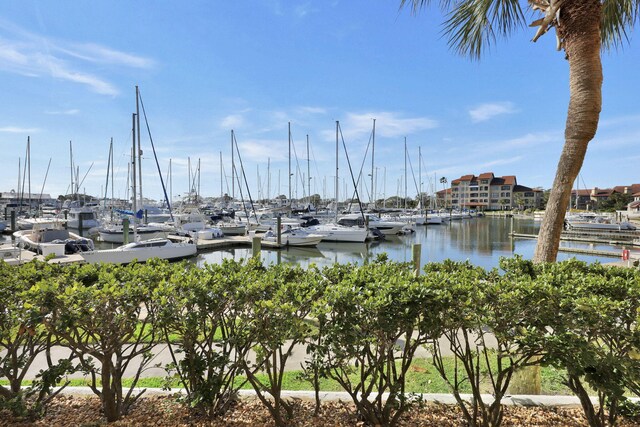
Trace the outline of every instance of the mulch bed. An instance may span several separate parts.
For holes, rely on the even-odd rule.
[[[186,406],[167,396],[152,396],[141,398],[127,416],[119,421],[108,424],[102,416],[99,400],[94,397],[87,397],[63,395],[55,399],[51,404],[45,417],[34,422],[16,420],[6,413],[0,413],[0,426],[67,426],[90,427],[106,425],[115,426],[190,426],[240,427],[269,426],[274,425],[267,411],[258,400],[241,400],[224,418],[211,420],[193,415]],[[547,427],[545,426],[581,427],[587,424],[580,408],[509,407],[505,407],[504,426]],[[313,417],[314,404],[310,402],[300,401],[297,406],[294,419],[290,426],[300,427],[313,426],[313,427],[364,426],[364,423],[358,420],[353,405],[345,402],[324,402],[319,417]],[[402,419],[398,426],[422,426],[459,427],[465,425],[458,408],[454,406],[429,404],[421,408],[412,409]],[[640,422],[621,418],[620,427],[640,426]]]

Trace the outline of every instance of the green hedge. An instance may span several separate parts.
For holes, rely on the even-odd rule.
[[[636,269],[611,268],[574,261],[535,265],[518,257],[501,260],[500,268],[488,271],[470,264],[448,261],[426,265],[422,274],[416,277],[410,264],[390,262],[383,256],[368,264],[302,268],[285,264],[265,266],[254,260],[197,267],[186,262],[171,264],[157,260],[128,266],[100,265],[52,265],[36,261],[19,267],[0,263],[0,378],[9,379],[9,386],[0,386],[0,404],[20,415],[38,416],[55,393],[53,387],[69,372],[81,370],[91,379],[91,389],[100,397],[106,419],[113,422],[128,412],[140,394],[132,392],[140,375],[150,365],[155,345],[167,345],[175,359],[167,368],[171,381],[180,381],[186,392],[186,400],[194,409],[212,417],[224,414],[245,382],[249,382],[278,425],[286,425],[294,415],[294,404],[281,396],[284,367],[296,346],[306,346],[308,355],[303,372],[317,393],[321,378],[332,378],[350,394],[361,418],[369,425],[395,425],[406,410],[420,398],[405,392],[405,378],[418,348],[430,348],[434,367],[449,386],[470,426],[498,426],[502,419],[502,401],[515,371],[537,363],[565,370],[566,383],[580,399],[591,426],[613,423],[618,413],[630,411],[625,395],[640,393],[640,328],[640,272]],[[72,355],[43,371],[31,387],[22,388],[22,380],[34,358],[57,344],[70,348]],[[126,368],[136,371],[132,385],[124,388],[121,380]],[[588,399],[586,388],[597,391],[601,404],[594,407]],[[460,393],[463,388],[471,390],[474,398],[467,402]],[[495,399],[486,403],[481,394],[489,391]],[[454,368],[450,369],[450,355],[454,355]]]

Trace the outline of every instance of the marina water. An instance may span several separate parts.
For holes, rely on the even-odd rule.
[[[469,260],[473,264],[489,269],[498,266],[500,257],[511,257],[516,254],[522,255],[525,259],[532,259],[537,240],[531,239],[512,239],[510,235],[512,218],[482,217],[454,221],[441,225],[415,226],[415,233],[399,236],[388,236],[385,241],[366,243],[321,243],[315,248],[288,248],[277,250],[261,249],[261,258],[265,264],[284,262],[306,266],[312,263],[321,266],[336,263],[362,263],[373,260],[380,254],[386,253],[390,260],[409,263],[412,259],[412,245],[421,243],[421,266],[428,262],[438,262],[448,259],[459,261]],[[194,262],[199,263],[220,263],[224,258],[245,259],[252,255],[251,248],[236,248],[210,252],[200,252]],[[530,234],[537,234],[541,223],[528,219],[513,219],[513,231],[517,233]],[[590,263],[598,261],[602,263],[613,262],[619,259],[600,256],[581,255],[563,252],[558,252],[558,261],[574,257]],[[571,247],[587,249],[598,249],[619,252],[617,248],[606,245],[595,245],[577,242],[563,242],[560,247]]]

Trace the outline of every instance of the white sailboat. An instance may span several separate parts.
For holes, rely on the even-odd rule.
[[[114,249],[102,250],[97,250],[81,253],[84,260],[89,263],[111,263],[126,264],[137,261],[142,262],[152,258],[159,258],[169,260],[176,260],[194,256],[197,252],[197,248],[195,244],[189,243],[175,243],[165,238],[153,239],[142,241],[138,241],[137,232],[137,225],[134,218],[133,223],[134,242],[119,247]],[[136,111],[133,115],[132,183],[132,208],[133,212],[137,212],[136,187],[136,138],[136,130],[138,130],[137,136],[138,140],[138,153],[140,153],[139,146],[139,141],[140,137],[139,130],[139,91],[136,85]]]
[[[314,234],[318,234],[323,236],[322,241],[333,242],[357,242],[361,243],[365,242],[369,234],[367,229],[363,227],[348,227],[337,224],[338,208],[337,210],[339,189],[338,187],[339,183],[338,173],[339,169],[339,122],[336,120],[336,160],[335,201],[336,205],[335,214],[335,219],[333,223],[329,223],[306,227],[306,230]]]

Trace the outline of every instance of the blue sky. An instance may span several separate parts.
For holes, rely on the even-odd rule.
[[[332,197],[335,162],[335,121],[339,119],[353,168],[359,170],[376,118],[376,197],[395,195],[404,172],[404,140],[405,136],[415,175],[418,171],[418,146],[423,154],[423,189],[431,190],[433,177],[451,180],[468,173],[493,172],[497,175],[516,175],[521,185],[550,188],[562,145],[568,98],[568,64],[556,49],[552,32],[532,44],[534,29],[522,28],[509,39],[496,41],[479,62],[461,57],[447,47],[437,7],[415,16],[398,8],[399,1],[334,0],[328,1],[268,0],[247,2],[175,1],[133,2],[21,1],[0,3],[0,145],[2,149],[1,192],[17,188],[19,157],[24,161],[27,137],[31,138],[31,192],[41,191],[49,158],[52,165],[43,191],[55,196],[68,192],[70,177],[69,140],[73,143],[74,161],[85,178],[80,190],[97,195],[105,184],[109,139],[115,140],[115,196],[124,197],[131,136],[131,115],[135,110],[135,85],[139,85],[162,171],[166,174],[172,158],[173,197],[188,190],[188,157],[193,167],[201,160],[201,194],[220,195],[220,151],[227,176],[230,172],[230,131],[234,129],[253,197],[267,194],[267,163],[270,158],[271,195],[288,194],[288,122],[301,171],[306,175],[306,136],[310,139],[312,192]],[[579,187],[606,187],[640,182],[640,105],[638,101],[640,55],[636,39],[619,52],[604,53],[603,109],[598,134],[588,149]],[[161,199],[161,189],[148,138],[143,131],[143,195]],[[340,176],[345,179],[348,166],[340,149]],[[408,195],[417,193],[410,173]],[[297,177],[299,198],[303,195],[301,177]],[[367,158],[365,174],[370,173],[371,158]],[[224,191],[232,185],[227,177]]]

